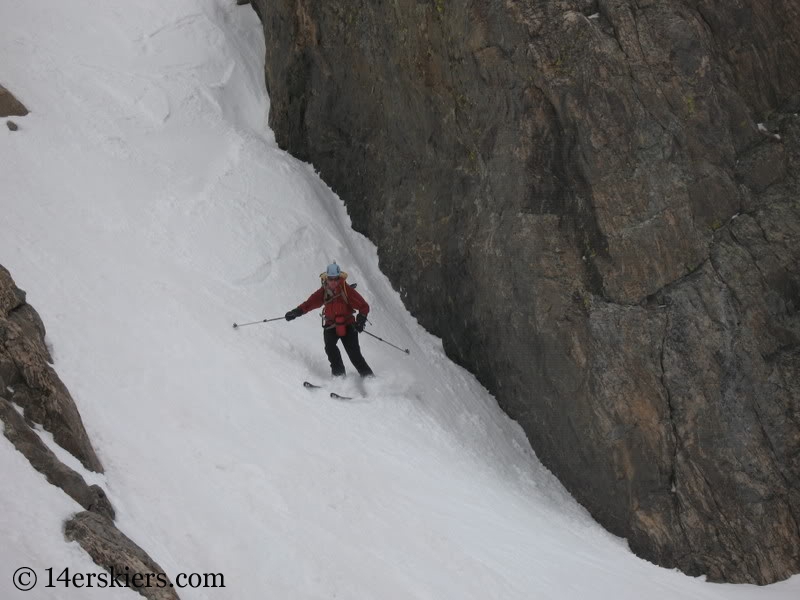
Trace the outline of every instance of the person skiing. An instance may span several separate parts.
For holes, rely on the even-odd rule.
[[[361,354],[358,336],[364,330],[370,308],[368,304],[360,294],[346,282],[347,274],[333,261],[320,276],[321,286],[303,303],[285,314],[285,320],[290,321],[324,305],[322,316],[325,349],[334,377],[341,377],[346,375],[345,367],[337,344],[340,338],[351,362],[362,377],[370,377],[375,375]],[[359,312],[358,316],[354,317],[355,310]]]

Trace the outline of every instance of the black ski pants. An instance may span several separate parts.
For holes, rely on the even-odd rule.
[[[330,363],[333,376],[345,376],[345,367],[343,363],[341,354],[337,346],[337,342],[341,339],[343,345],[351,362],[358,372],[363,377],[375,375],[363,357],[360,348],[358,337],[358,333],[353,325],[348,325],[346,330],[347,332],[345,336],[340,338],[337,334],[335,327],[324,329],[324,334],[325,350]]]

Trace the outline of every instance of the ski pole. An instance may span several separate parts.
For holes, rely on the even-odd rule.
[[[378,340],[399,350],[406,353],[406,354],[410,354],[410,350],[408,349],[403,349],[395,345],[390,343],[375,335],[365,330],[362,332],[365,333]]]
[[[241,327],[255,324],[266,323],[273,321],[281,320],[285,320],[285,317],[275,317],[277,318],[272,318],[246,323],[240,324],[234,323],[233,326],[234,329]]]

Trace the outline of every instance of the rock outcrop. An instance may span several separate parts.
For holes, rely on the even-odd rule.
[[[0,422],[3,434],[30,463],[32,467],[44,475],[48,482],[62,490],[87,510],[72,517],[65,526],[66,539],[78,541],[98,565],[107,569],[123,583],[130,582],[134,574],[162,574],[163,586],[153,576],[149,586],[139,585],[134,581],[129,585],[150,600],[172,600],[178,598],[163,570],[139,547],[117,529],[113,521],[115,512],[103,489],[96,485],[88,485],[80,474],[60,461],[34,430],[37,424],[53,434],[53,438],[60,446],[74,455],[87,469],[102,473],[102,466],[92,447],[76,406],[68,391],[51,366],[52,359],[45,343],[45,328],[39,315],[25,300],[25,293],[16,286],[9,272],[0,265]]]
[[[5,437],[11,441],[15,448],[26,457],[33,467],[47,478],[48,482],[60,488],[87,510],[96,512],[114,520],[114,511],[104,491],[97,485],[88,485],[82,476],[62,463],[36,434],[8,400],[0,396],[0,420],[3,424]]]
[[[0,117],[17,116],[23,116],[27,115],[29,111],[27,109],[13,94],[0,84]]]
[[[150,600],[177,600],[178,596],[170,580],[164,570],[143,551],[139,546],[118,530],[111,520],[93,512],[80,512],[65,524],[65,539],[78,542],[81,546],[93,559],[95,563],[103,567],[120,581]]]
[[[0,394],[24,409],[25,417],[41,425],[52,434],[57,443],[78,458],[87,469],[102,473],[102,466],[92,447],[75,404],[68,391],[50,364],[52,360],[44,342],[45,334],[44,326],[38,315],[25,301],[25,294],[15,286],[8,271],[0,265]]]
[[[795,0],[679,0],[558,0],[543,2],[464,0],[328,2],[252,0],[267,33],[266,79],[271,101],[270,122],[280,146],[317,166],[322,176],[345,201],[355,227],[377,243],[381,265],[419,321],[442,339],[450,356],[474,372],[524,428],[540,458],[605,527],[628,539],[633,550],[656,563],[720,581],[770,583],[800,571],[800,188],[797,168],[800,148],[800,4]]]

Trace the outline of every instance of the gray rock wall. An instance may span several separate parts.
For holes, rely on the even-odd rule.
[[[648,560],[720,581],[769,583],[800,571],[800,214],[797,160],[800,149],[800,3],[796,0],[550,0],[546,1],[430,0],[356,1],[252,0],[264,24],[267,45],[266,79],[271,101],[270,122],[280,146],[313,163],[346,204],[355,226],[377,243],[381,265],[421,323],[442,338],[448,354],[475,373],[526,431],[537,454],[598,520]]]

